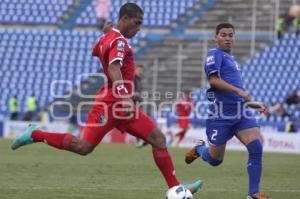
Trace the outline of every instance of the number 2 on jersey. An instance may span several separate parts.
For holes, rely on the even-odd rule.
[[[211,140],[215,140],[214,141],[216,140],[216,135],[217,137],[218,132],[215,128],[213,131],[212,129],[213,133],[211,136]]]

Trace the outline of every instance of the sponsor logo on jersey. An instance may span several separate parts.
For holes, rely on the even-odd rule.
[[[124,51],[125,49],[125,42],[121,40],[118,40],[117,43],[117,49],[120,51]]]
[[[216,100],[215,93],[212,88],[208,88],[210,89],[207,89],[206,94],[206,98],[207,96],[208,101],[213,102]]]
[[[215,97],[215,93],[211,91],[209,92],[207,92],[207,97],[208,101],[213,102],[214,102],[216,98]]]
[[[102,124],[106,123],[107,121],[107,117],[106,119],[105,115],[102,114],[99,118],[99,123]]]
[[[208,56],[206,59],[206,65],[211,65],[215,64],[215,60],[214,56]]]
[[[123,52],[119,52],[118,51],[117,56],[123,58],[124,57],[124,53]]]

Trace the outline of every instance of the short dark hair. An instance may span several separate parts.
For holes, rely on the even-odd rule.
[[[125,15],[129,16],[130,17],[135,17],[139,14],[143,15],[144,13],[143,11],[137,4],[133,3],[125,3],[125,4],[121,6],[119,13],[119,19],[120,19]]]
[[[232,28],[234,32],[235,30],[235,29],[233,25],[229,23],[221,23],[217,25],[216,30],[216,35],[218,35],[220,30],[223,28]]]

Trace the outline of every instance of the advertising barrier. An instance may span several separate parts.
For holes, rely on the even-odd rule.
[[[300,153],[300,133],[288,133],[278,132],[275,128],[269,127],[262,127],[261,130],[263,137],[263,141],[264,151],[273,152],[296,153]],[[162,125],[162,130],[165,134],[167,139],[167,143],[168,147],[186,147],[190,148],[196,145],[199,139],[207,140],[205,128],[192,128],[188,130],[186,135],[184,139],[177,146],[177,137],[174,135],[181,130],[175,126],[167,129],[166,125]],[[108,143],[115,143],[136,144],[136,138],[126,133],[121,132],[116,129],[114,129],[106,135],[101,142]],[[11,121],[7,121],[3,123],[4,128],[3,135],[6,138],[13,138],[22,133],[30,123],[28,122]],[[80,130],[71,125],[67,123],[52,123],[45,125],[41,123],[35,123],[40,126],[42,130],[50,131],[52,132],[71,133],[75,135],[79,135]],[[229,141],[226,148],[230,150],[246,150],[244,146],[242,145],[238,139],[234,137],[234,138]]]
[[[263,143],[264,151],[273,152],[298,153],[300,153],[300,133],[290,133],[278,132],[275,128],[269,127],[262,127],[261,130],[263,138]],[[192,147],[196,145],[198,140],[201,139],[207,141],[206,133],[205,132],[205,128],[191,128],[187,133],[185,137],[178,146],[181,147]],[[167,142],[169,146],[176,146],[177,140],[175,134],[181,130],[175,126],[170,128],[163,128],[163,131],[166,132]],[[227,144],[226,148],[230,150],[246,150],[243,144],[234,136]]]

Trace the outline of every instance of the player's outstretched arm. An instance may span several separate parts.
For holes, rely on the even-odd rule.
[[[265,103],[257,101],[249,101],[248,103],[247,101],[247,105],[248,107],[260,112],[263,112],[267,110],[268,108],[268,107]]]
[[[218,89],[227,91],[235,93],[241,96],[246,101],[251,101],[251,95],[247,92],[226,82],[222,79],[216,74],[213,74],[209,76],[209,80],[208,80],[211,86]]]

